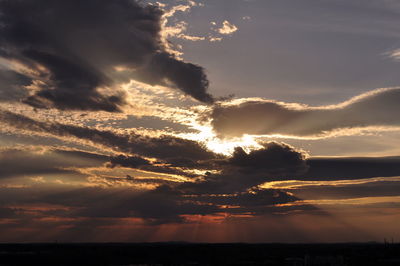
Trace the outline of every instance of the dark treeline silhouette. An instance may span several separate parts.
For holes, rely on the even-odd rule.
[[[383,266],[390,265],[400,265],[400,244],[380,244],[376,243],[360,244],[200,244],[178,243],[153,243],[133,244],[104,243],[100,244],[0,244],[0,265],[266,265],[311,266],[341,266],[358,265],[362,266],[375,265]]]

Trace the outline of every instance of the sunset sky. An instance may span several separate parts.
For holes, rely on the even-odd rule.
[[[400,17],[400,2],[395,0],[98,0],[0,0],[0,242],[143,242],[166,241],[215,242],[331,242],[400,240]]]

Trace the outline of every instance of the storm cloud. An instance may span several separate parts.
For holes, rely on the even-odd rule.
[[[29,95],[23,98],[23,102],[38,108],[46,108],[117,111],[125,104],[124,93],[117,88],[118,83],[131,78],[143,81],[153,85],[168,85],[176,88],[202,102],[211,103],[214,99],[207,93],[208,81],[203,68],[199,66],[179,60],[167,52],[161,37],[163,11],[156,6],[128,0],[111,1],[107,0],[70,1],[60,0],[2,0],[0,4],[0,55],[11,70],[20,75],[10,87],[17,86],[27,88]],[[32,80],[28,87],[21,80]]]
[[[364,128],[373,127],[379,128],[396,127],[400,127],[400,121],[399,117],[400,109],[398,102],[400,101],[400,88],[390,88],[386,89],[378,89],[355,97],[345,102],[335,105],[314,107],[293,103],[286,103],[260,99],[244,101],[219,105],[214,108],[211,114],[213,129],[222,136],[240,136],[244,134],[259,135],[281,135],[295,137],[321,137],[328,136],[335,131],[342,130],[347,133],[352,129],[358,129],[358,131]]]

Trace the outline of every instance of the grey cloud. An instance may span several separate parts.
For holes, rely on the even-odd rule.
[[[74,167],[79,167],[99,165],[93,161],[73,160],[64,156],[57,156],[54,152],[50,151],[11,149],[0,150],[0,178],[9,178],[19,176],[25,176],[55,174],[68,174],[81,175],[73,170],[65,169],[63,168]]]
[[[271,135],[276,134],[299,137],[325,136],[334,130],[353,128],[400,126],[400,120],[398,115],[400,112],[400,108],[398,104],[400,100],[400,88],[391,88],[389,89],[379,89],[353,98],[346,102],[333,106],[312,107],[303,105],[260,100],[247,101],[236,105],[218,106],[214,108],[211,115],[213,128],[218,133],[223,136],[240,136],[244,134],[263,135]]]
[[[85,110],[100,110],[116,112],[125,104],[123,92],[115,90],[105,95],[98,88],[111,87],[123,77],[139,79],[152,84],[169,84],[200,101],[209,103],[213,101],[212,96],[207,93],[208,81],[203,68],[177,59],[166,51],[161,39],[161,19],[163,11],[155,6],[128,0],[109,1],[105,0],[72,1],[58,0],[2,0],[0,4],[0,57],[16,61],[34,71],[31,78],[37,81],[38,91],[22,100],[27,104],[40,108],[78,109]],[[125,74],[117,73],[116,68],[127,69]]]
[[[0,101],[14,101],[27,96],[26,93],[22,87],[28,85],[33,81],[29,77],[10,70],[5,70],[0,68]]]
[[[64,175],[73,176],[81,178],[85,178],[87,176],[74,169],[78,168],[97,167],[101,166],[110,161],[110,157],[105,155],[89,152],[77,150],[71,150],[48,148],[27,148],[20,147],[16,148],[5,148],[0,151],[0,178],[8,178],[25,176],[48,175]]]
[[[14,209],[10,208],[4,208],[0,207],[0,218],[8,218],[8,219],[12,218],[17,217],[17,215]]]

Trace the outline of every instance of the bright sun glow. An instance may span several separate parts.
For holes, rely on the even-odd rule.
[[[208,149],[216,153],[225,155],[230,156],[234,151],[235,147],[241,147],[247,152],[253,150],[262,148],[262,146],[256,141],[254,137],[249,135],[245,135],[240,138],[236,138],[222,139],[217,136],[210,125],[205,125],[195,124],[191,126],[199,132],[195,133],[186,133],[179,136],[203,143]]]

